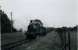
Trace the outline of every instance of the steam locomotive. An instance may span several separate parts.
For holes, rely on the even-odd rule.
[[[46,29],[43,25],[43,24],[40,20],[36,19],[37,20],[31,20],[29,25],[28,28],[27,32],[25,33],[26,37],[26,39],[31,39],[29,40],[34,39],[36,39],[36,37],[40,36],[38,37],[43,36],[47,35],[46,34]]]

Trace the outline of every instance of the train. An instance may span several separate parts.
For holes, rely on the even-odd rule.
[[[46,27],[44,27],[42,22],[40,20],[36,19],[37,20],[31,20],[28,26],[28,29],[26,33],[25,32],[26,39],[32,40],[30,39],[35,39],[39,36],[40,37],[41,36],[45,36],[47,32],[46,31]]]

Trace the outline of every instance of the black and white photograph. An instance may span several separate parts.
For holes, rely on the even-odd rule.
[[[0,50],[78,50],[78,1],[76,0],[0,0]]]

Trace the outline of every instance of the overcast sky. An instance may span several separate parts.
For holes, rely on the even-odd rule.
[[[5,11],[8,15],[9,18],[11,18],[10,14],[11,10],[13,14],[14,26],[14,27],[18,29],[23,28],[25,30],[26,29],[28,25],[30,20],[33,19],[40,19],[44,24],[46,26],[58,27],[63,26],[73,26],[78,24],[77,22],[78,20],[77,21],[78,17],[78,16],[77,12],[78,14],[77,10],[78,12],[77,7],[78,9],[77,5],[78,7],[77,0],[0,0],[1,9]]]

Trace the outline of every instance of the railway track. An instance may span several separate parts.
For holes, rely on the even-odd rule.
[[[34,40],[26,40],[25,39],[11,43],[3,45],[1,45],[1,50],[12,50],[14,48],[23,44],[29,43],[30,42]],[[49,32],[51,31],[47,31],[47,33]]]
[[[23,44],[25,44],[31,41],[29,40],[24,40],[26,39],[15,42],[8,44],[3,45],[1,46],[1,50],[11,50],[15,47],[19,46]]]

